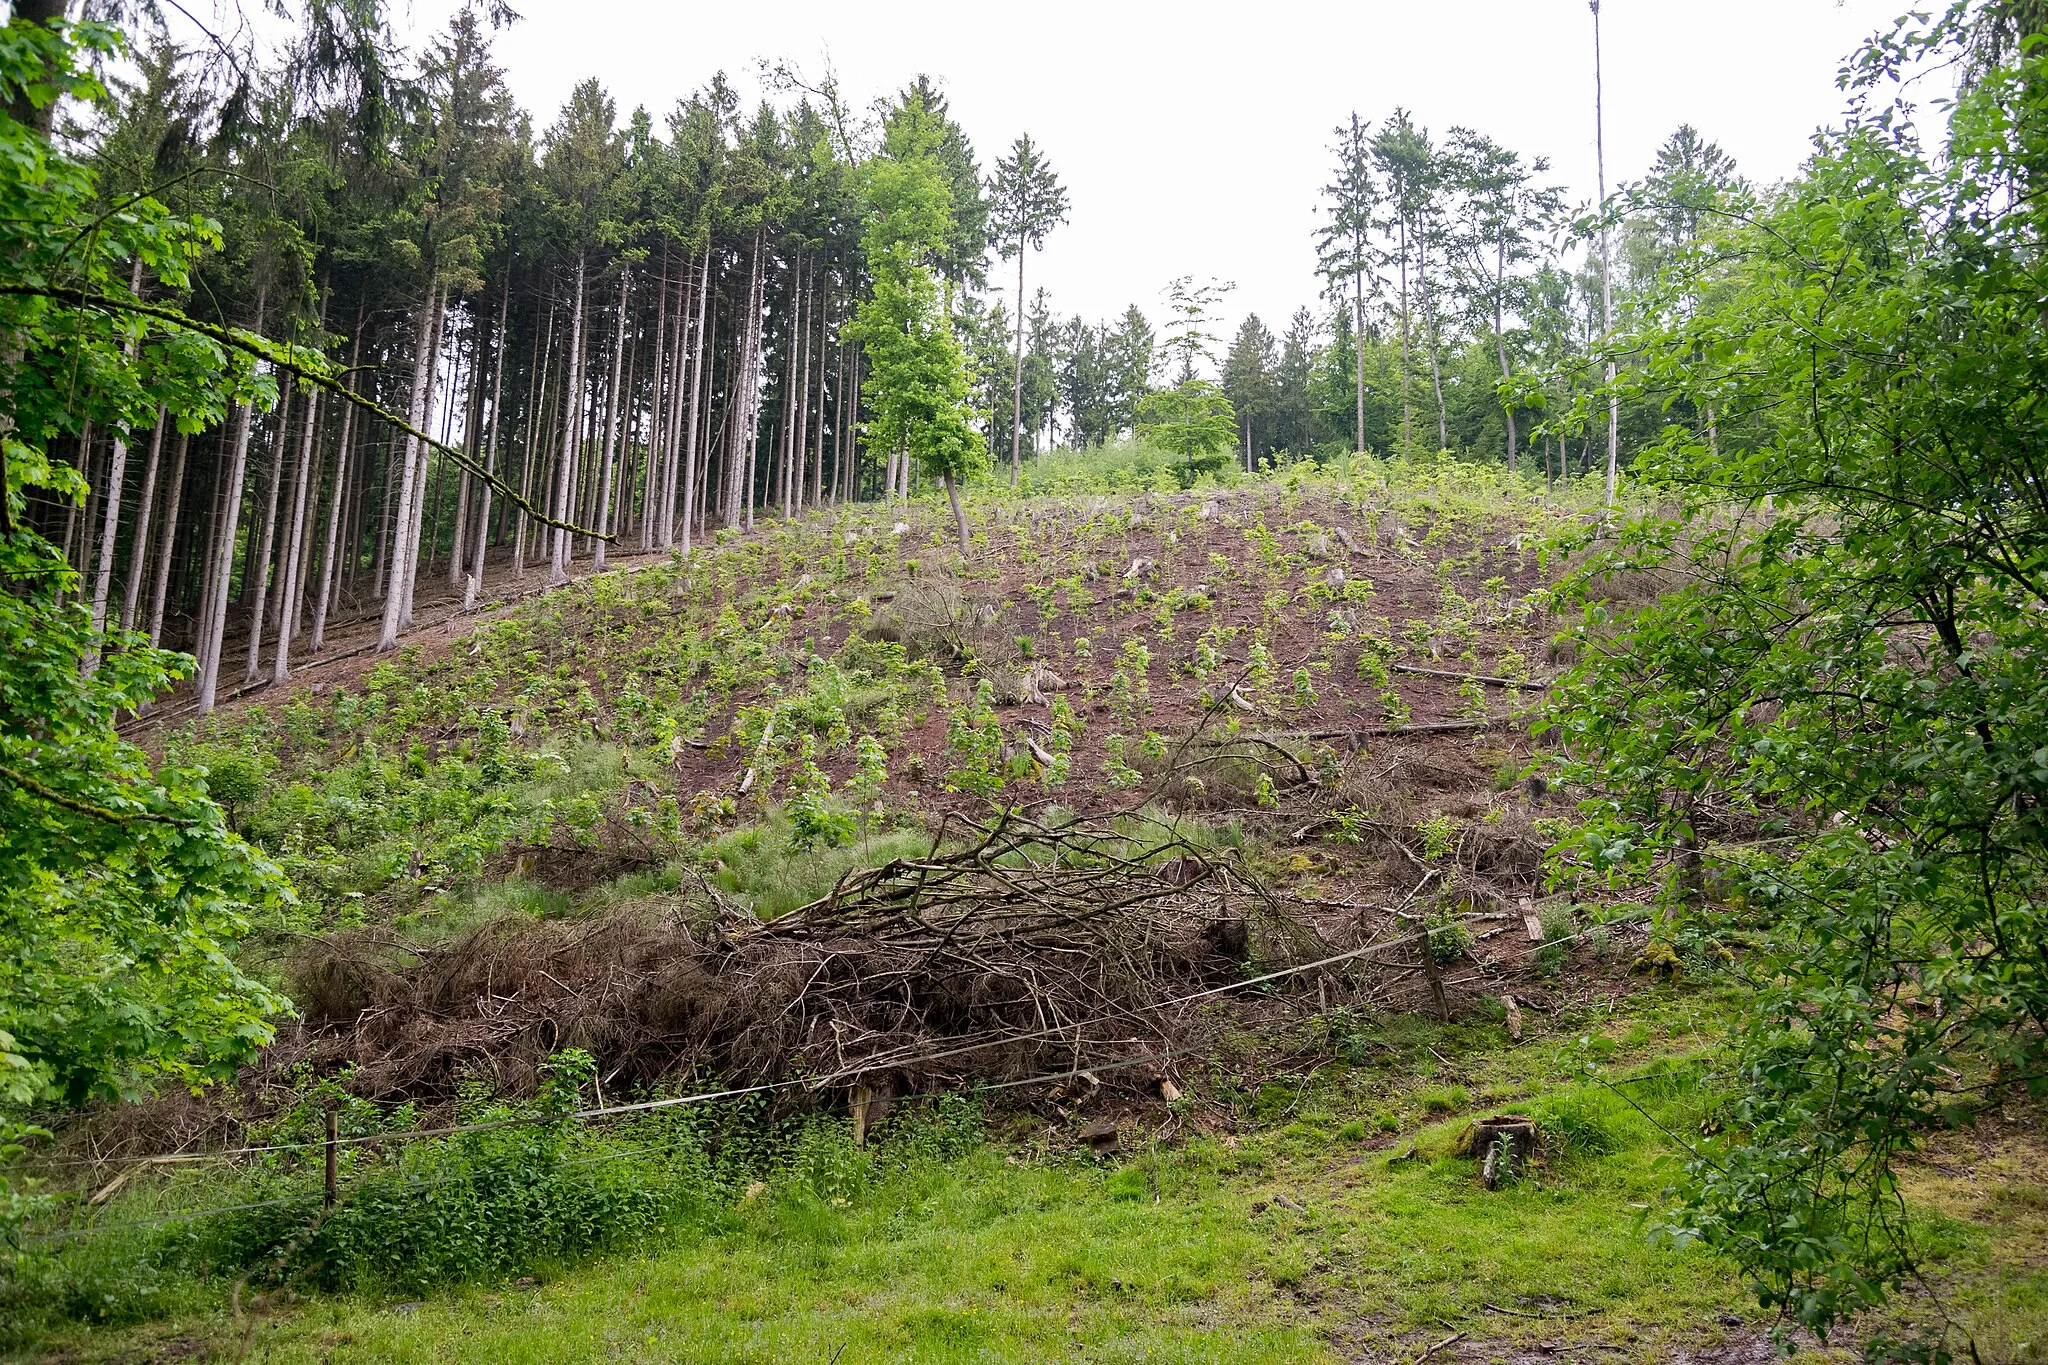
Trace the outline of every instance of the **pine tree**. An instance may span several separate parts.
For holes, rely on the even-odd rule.
[[[1000,244],[1000,255],[1017,259],[1015,355],[1013,366],[1010,476],[1013,487],[1019,476],[1022,401],[1023,397],[1025,264],[1027,250],[1039,250],[1051,229],[1067,220],[1070,204],[1049,163],[1026,134],[1018,137],[1008,157],[998,161],[990,188],[992,200],[991,227]]]

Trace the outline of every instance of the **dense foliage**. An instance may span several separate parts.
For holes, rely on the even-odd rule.
[[[1598,790],[1579,854],[1598,869],[1669,878],[1669,934],[1676,944],[1747,931],[1755,997],[1732,1080],[1740,1097],[1725,1136],[1699,1152],[1675,1226],[1736,1256],[1766,1300],[1817,1331],[1882,1299],[1914,1270],[1917,1253],[1893,1159],[2013,1087],[2048,1087],[2048,824],[2048,538],[2041,332],[2041,168],[2048,163],[2048,62],[2037,41],[1977,69],[1932,149],[1876,97],[1903,64],[1951,52],[2003,16],[1959,7],[1941,23],[1874,44],[1850,71],[1866,99],[1846,128],[1823,138],[1806,175],[1743,216],[1730,215],[1671,265],[1643,329],[1633,389],[1709,418],[1670,427],[1637,468],[1667,510],[1634,520],[1590,559],[1579,581],[1589,659],[1558,713],[1569,776]],[[1637,610],[1611,600],[1615,577],[1664,589]]]
[[[30,489],[77,500],[85,490],[76,472],[49,460],[51,443],[97,422],[124,434],[172,420],[183,427],[218,418],[226,401],[254,391],[248,367],[211,340],[112,308],[77,306],[76,297],[124,298],[134,272],[182,279],[196,253],[218,241],[212,224],[175,218],[147,197],[103,213],[88,169],[53,149],[38,126],[0,114],[0,200],[5,202],[6,291],[0,293],[0,387],[8,396],[4,502],[0,502],[0,852],[0,1097],[13,1102],[136,1090],[165,1075],[190,1080],[225,1074],[271,1035],[266,1019],[286,1003],[242,974],[226,954],[248,911],[291,895],[276,867],[231,835],[198,770],[153,770],[113,729],[120,713],[142,707],[184,671],[187,661],[105,629],[106,584],[85,591],[59,551],[21,520]],[[97,88],[83,62],[117,46],[115,33],[88,25],[61,32],[17,22],[0,31],[0,71],[6,94],[45,108],[62,94],[87,99]]]

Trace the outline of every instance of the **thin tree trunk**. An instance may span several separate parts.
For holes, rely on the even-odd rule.
[[[404,440],[402,460],[389,460],[386,487],[387,502],[394,482],[398,490],[398,500],[388,517],[391,542],[378,647],[379,652],[395,649],[405,610],[405,583],[409,575],[405,542],[413,517],[414,485],[422,451],[417,437],[408,431]],[[439,291],[430,285],[429,295],[421,307],[416,328],[413,385],[407,412],[408,424],[416,431],[423,431],[430,388]]]
[[[509,304],[509,271],[501,299],[497,353],[486,440],[485,469],[487,474],[495,475],[505,363],[509,355],[511,339]],[[493,485],[488,479],[483,482],[472,569],[466,584],[462,610],[468,611],[474,608],[485,569]]]
[[[812,445],[810,501],[815,508],[824,502],[824,448],[828,371],[830,360],[827,335],[831,316],[831,296],[829,276],[822,295],[822,304],[817,310],[816,338],[813,353],[816,362],[815,409],[807,408],[807,414],[814,412],[816,421],[812,426]]]
[[[338,442],[333,498],[329,511],[319,590],[312,630],[308,646],[310,652],[317,654],[324,648],[324,633],[336,578],[337,538],[349,505],[350,453],[355,431],[356,405],[345,402]],[[350,373],[345,383],[353,391],[355,369],[359,356],[365,306],[360,304],[349,363]],[[350,541],[351,556],[354,551],[354,542]]]
[[[473,475],[466,463],[460,470],[455,514],[446,582],[450,588],[460,586],[466,576],[464,559],[472,498]],[[483,365],[482,358],[483,338],[480,327],[473,330],[470,362],[467,375],[468,385],[464,407],[465,424],[462,449],[473,457],[477,443],[477,432],[481,414]]]
[[[166,409],[160,405],[153,431],[141,489],[120,618],[121,629],[130,630],[134,626],[142,581],[149,569],[150,530],[154,517],[162,445],[166,419]]]
[[[160,645],[169,582],[176,540],[190,439],[182,430],[177,436],[167,488],[165,524],[152,585],[148,634],[150,646],[154,648]]]
[[[1019,483],[1021,436],[1021,375],[1024,317],[1025,244],[1020,234],[1018,241],[1018,266],[1013,374],[1013,398],[1011,456],[1011,480],[1013,488]]]
[[[301,551],[304,546],[309,489],[317,474],[316,455],[320,390],[313,389],[308,399],[294,499],[293,513],[285,560],[285,573],[271,681],[281,684],[290,676],[289,646],[298,626],[303,588]]]
[[[252,683],[259,677],[261,640],[269,601],[270,573],[281,490],[288,466],[292,388],[288,381],[281,394],[277,427],[273,442],[275,450],[266,496],[265,511],[259,545],[245,570],[245,594],[251,595],[251,624],[245,683]]]
[[[535,338],[535,357],[529,369],[526,433],[523,442],[521,465],[521,498],[530,502],[532,496],[536,438],[545,436],[544,413],[546,401],[546,381],[551,361],[554,309],[550,306],[544,326]],[[515,520],[514,579],[523,581],[527,567],[526,552],[526,535],[530,518],[522,511]]]
[[[1605,218],[1606,204],[1604,169],[1604,121],[1602,103],[1602,74],[1600,41],[1599,0],[1591,0],[1594,34],[1596,128],[1596,172],[1600,210],[1603,214],[1600,240],[1602,299],[1603,342],[1611,341],[1613,322],[1609,233]],[[1608,409],[1609,413],[1605,497],[1605,506],[1612,507],[1616,500],[1618,460],[1618,395],[1615,391],[1616,367],[1610,349],[1605,366],[1605,377],[1609,395]]]
[[[629,271],[621,276],[616,332],[613,349],[610,389],[607,399],[602,461],[595,528],[599,534],[593,549],[593,572],[603,572],[605,567],[606,542],[602,537],[611,532],[610,504],[614,479],[614,462],[618,453],[618,423],[621,416],[619,393],[622,378],[626,336],[627,307],[630,294],[631,276]]]
[[[1497,246],[1497,270],[1494,297],[1494,331],[1498,359],[1504,385],[1512,378],[1505,346],[1503,323],[1503,302],[1505,271],[1505,232]],[[1518,437],[1513,400],[1503,399],[1503,406],[1507,445],[1507,467],[1510,474],[1516,471]]]
[[[106,482],[105,507],[91,607],[91,630],[93,641],[81,666],[87,677],[96,672],[101,658],[103,632],[106,624],[128,451],[126,427],[115,427]],[[142,263],[138,255],[131,267],[130,294],[140,295]],[[137,352],[132,337],[124,346],[124,354],[131,365]],[[0,486],[0,499],[9,496],[4,486]],[[157,446],[152,442],[152,467]],[[161,421],[159,417],[158,436],[160,441]]]
[[[196,709],[202,716],[214,709],[233,565],[233,553],[242,499],[242,485],[245,478],[252,412],[247,403],[238,406],[231,458],[222,490],[222,512],[216,527],[214,561],[208,576],[210,596],[201,633],[205,649],[197,684]],[[257,329],[260,333],[263,311],[260,285]]]
[[[578,252],[567,362],[569,367],[563,391],[565,405],[581,403],[581,373],[585,287],[585,256]],[[580,414],[569,411],[563,424],[563,441],[560,466],[557,471],[553,514],[558,521],[569,521],[577,440],[581,430]],[[555,527],[552,541],[553,553],[548,580],[549,587],[567,583],[569,539],[567,530]]]
[[[1364,400],[1365,396],[1363,354],[1365,340],[1363,319],[1362,274],[1354,274],[1354,302],[1353,335],[1355,381],[1355,435],[1354,452],[1364,452]]]
[[[1423,308],[1434,394],[1438,411],[1439,449],[1448,449],[1447,412],[1444,398],[1439,357],[1439,341],[1433,297],[1428,284],[1426,239],[1418,241],[1417,261],[1418,273],[1417,282]]]
[[[1402,439],[1404,456],[1412,452],[1411,323],[1409,277],[1409,220],[1405,214],[1400,218],[1399,233],[1401,320]]]
[[[707,349],[707,298],[710,284],[711,244],[707,236],[696,294],[696,324],[693,330],[687,435],[684,444],[682,478],[683,496],[682,553],[687,558],[692,548],[692,524],[697,511],[692,497],[703,470],[699,445],[700,413],[704,403],[703,387],[705,354]],[[712,313],[708,326],[715,327],[715,313]]]
[[[661,279],[656,299],[656,329],[650,391],[651,416],[646,464],[643,481],[640,547],[643,552],[654,548],[658,537],[657,524],[661,520],[660,503],[666,499],[669,477],[668,464],[673,461],[674,452],[663,449],[660,436],[663,431],[662,416],[675,400],[675,382],[667,353],[670,304],[669,249],[665,242]]]

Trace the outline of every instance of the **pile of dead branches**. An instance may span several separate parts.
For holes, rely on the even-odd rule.
[[[588,920],[498,922],[442,947],[414,948],[368,934],[328,940],[297,964],[301,1026],[273,1050],[273,1067],[309,1060],[321,1072],[352,1067],[351,1089],[371,1098],[445,1101],[465,1074],[485,1078],[505,1094],[530,1089],[538,1062],[560,1048],[581,1047],[595,1055],[606,1092],[617,1095],[687,1074],[759,1082],[803,1077],[814,1092],[862,1087],[900,1093],[1102,1063],[1196,1042],[1205,1012],[1185,997],[1244,977],[1248,966],[1312,959],[1328,946],[1285,916],[1243,868],[1156,826],[1135,830],[1129,822],[1049,827],[1012,815],[983,824],[955,820],[929,854],[850,874],[826,897],[767,924],[731,905],[705,880],[663,916],[617,914]]]

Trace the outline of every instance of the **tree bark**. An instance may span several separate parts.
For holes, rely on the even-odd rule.
[[[317,475],[316,457],[320,390],[314,388],[309,395],[303,426],[299,464],[295,485],[293,512],[284,561],[285,570],[272,675],[273,683],[284,683],[290,675],[289,654],[290,641],[297,632],[303,586],[301,551],[304,545],[309,489]]]
[[[1018,485],[1020,473],[1021,425],[1021,373],[1024,319],[1025,243],[1020,235],[1018,242],[1018,266],[1013,374],[1013,400],[1011,454],[1012,488]]]
[[[1497,252],[1496,287],[1494,293],[1494,330],[1498,359],[1504,384],[1511,378],[1511,374],[1505,344],[1503,327],[1505,262],[1505,233],[1503,233]],[[1515,473],[1517,462],[1517,430],[1513,401],[1504,399],[1503,406],[1507,445],[1507,469],[1510,474]]]
[[[1354,273],[1354,301],[1353,334],[1355,380],[1355,436],[1354,451],[1361,454],[1364,450],[1364,369],[1363,365],[1364,335],[1362,289],[1362,274]]]
[[[660,437],[665,404],[675,402],[675,380],[667,353],[670,304],[669,253],[665,243],[661,279],[656,299],[656,328],[650,390],[651,421],[643,483],[640,547],[643,552],[653,549],[659,534],[660,504],[665,499],[669,475],[667,462],[673,460],[673,453],[663,449]]]
[[[139,600],[141,583],[149,568],[149,543],[159,480],[160,458],[166,419],[166,409],[160,405],[150,444],[138,506],[136,523],[131,542],[131,550],[120,621],[122,630],[133,629]]]
[[[405,584],[409,575],[405,542],[413,519],[414,488],[421,451],[419,439],[410,432],[405,436],[402,459],[387,462],[391,467],[386,483],[387,501],[393,482],[398,486],[398,501],[387,517],[391,542],[378,647],[379,652],[394,650],[405,613]],[[413,386],[407,413],[409,426],[423,431],[431,376],[439,291],[432,286],[421,308],[416,325]]]
[[[255,682],[260,673],[260,649],[269,597],[270,572],[281,489],[288,468],[289,424],[292,390],[288,379],[281,397],[276,435],[273,439],[274,453],[265,504],[265,512],[259,543],[245,570],[245,593],[251,595],[251,624],[245,683]]]
[[[509,305],[509,272],[503,288],[499,320],[499,333],[484,462],[487,474],[495,475],[505,363],[509,356],[511,339]],[[483,484],[473,560],[463,599],[463,611],[473,610],[485,568],[493,486],[488,480]]]
[[[575,287],[567,361],[569,367],[563,391],[565,405],[576,405],[581,403],[581,373],[586,264],[584,255],[579,251],[576,268]],[[580,414],[572,411],[566,414],[560,462],[557,472],[553,514],[558,521],[570,521],[570,502],[578,437],[581,431]],[[561,528],[553,528],[553,553],[548,580],[550,587],[568,582],[569,534]]]
[[[415,592],[420,569],[423,543],[426,549],[428,569],[431,573],[433,551],[437,542],[440,482],[447,465],[430,442],[422,442],[417,472],[411,524],[407,540],[401,629],[410,628],[414,620]],[[445,343],[448,289],[444,284],[435,304],[433,335],[430,347],[426,407],[420,423],[422,433],[430,433],[442,387],[438,363]],[[451,372],[447,386],[450,398],[444,410],[440,444],[446,447],[452,434],[453,392],[460,373]],[[430,477],[432,481],[432,497],[428,495]],[[435,520],[428,521],[430,510]]]
[[[693,332],[687,432],[683,448],[682,486],[683,490],[682,551],[686,558],[692,549],[692,526],[695,510],[693,494],[702,473],[700,442],[700,414],[702,410],[704,363],[707,346],[707,297],[710,285],[711,245],[707,235],[696,293],[696,323]],[[714,314],[709,325],[716,326]]]
[[[630,270],[621,277],[609,393],[607,398],[603,450],[595,529],[600,533],[593,543],[593,572],[604,572],[607,546],[603,537],[611,531],[610,505],[614,478],[614,463],[618,453],[617,433],[621,410],[619,391],[622,377],[626,337],[626,324],[631,278]]]
[[[233,565],[235,537],[238,527],[252,416],[249,404],[238,405],[230,460],[222,491],[222,510],[216,529],[213,563],[208,576],[209,594],[200,641],[205,650],[197,681],[196,709],[201,716],[214,709]]]
[[[170,573],[173,562],[190,437],[182,431],[177,436],[167,488],[165,520],[160,551],[157,557],[151,592],[148,638],[151,648],[160,646]]]
[[[323,553],[321,557],[321,579],[308,651],[318,654],[324,647],[324,632],[335,583],[339,531],[345,519],[350,501],[349,494],[351,444],[354,436],[356,411],[354,403],[344,403],[342,422],[337,444],[336,469]],[[344,382],[352,391],[355,380],[355,368],[359,358],[365,306],[360,306],[350,356],[350,374]],[[352,539],[349,543],[352,556],[356,545]]]
[[[1443,392],[1439,358],[1439,342],[1432,295],[1428,285],[1426,240],[1418,232],[1417,267],[1417,283],[1423,308],[1434,394],[1437,406],[1440,449],[1448,449],[1447,413]]]

